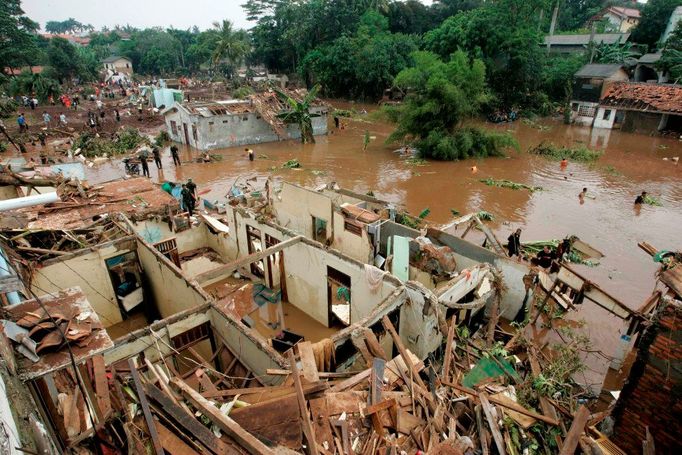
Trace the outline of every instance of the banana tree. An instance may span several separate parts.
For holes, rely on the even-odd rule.
[[[312,88],[300,102],[290,96],[284,92],[278,89],[274,89],[276,94],[283,102],[289,106],[290,110],[280,113],[278,116],[283,122],[293,124],[298,124],[301,134],[301,141],[303,144],[308,143],[315,143],[313,132],[312,121],[312,117],[319,117],[319,114],[311,113],[310,108],[312,103],[316,98],[320,88],[318,84]]]

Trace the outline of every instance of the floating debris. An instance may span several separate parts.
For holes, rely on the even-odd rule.
[[[531,186],[524,184],[507,180],[497,180],[489,177],[489,178],[479,180],[480,182],[485,184],[489,186],[494,186],[503,188],[507,188],[516,190],[525,189],[531,192],[540,191],[544,189],[539,186]]]
[[[648,205],[662,207],[663,205],[658,199],[648,195],[645,195],[643,199],[644,203]]]
[[[282,166],[282,168],[289,169],[293,169],[300,168],[302,167],[298,160],[299,159],[292,159],[285,162]]]
[[[592,150],[584,146],[580,146],[574,148],[558,146],[543,141],[535,147],[529,149],[529,153],[542,156],[550,159],[557,160],[567,159],[572,161],[585,162],[595,161],[602,156],[603,152],[601,151]]]

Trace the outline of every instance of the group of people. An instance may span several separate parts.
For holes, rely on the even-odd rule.
[[[138,154],[138,158],[140,162],[142,168],[143,176],[150,177],[149,167],[148,163],[149,155],[148,149],[144,148]],[[161,153],[159,146],[154,145],[152,148],[152,156],[156,166],[158,170],[162,170],[163,166],[160,153]],[[174,144],[170,146],[170,151],[173,161],[174,165],[178,166],[182,165],[179,156],[179,148]]]
[[[555,250],[551,249],[548,245],[544,245],[543,249],[537,253],[534,258],[530,258],[531,264],[541,267],[544,269],[552,271],[557,261],[561,261],[569,254],[571,247],[571,241],[568,239],[564,239]],[[520,237],[523,230],[519,228],[508,237],[507,249],[510,257],[516,256],[519,260],[523,259]]]

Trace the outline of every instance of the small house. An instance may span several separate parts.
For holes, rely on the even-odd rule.
[[[628,32],[638,24],[640,20],[641,14],[640,10],[633,8],[628,8],[620,6],[611,6],[604,9],[588,21],[588,25],[597,21],[605,21],[609,30],[621,32]]]
[[[272,91],[252,96],[249,100],[199,101],[176,103],[162,112],[165,116],[167,130],[172,140],[189,145],[200,150],[205,150],[299,138],[301,133],[298,124],[286,122],[279,116],[288,111],[288,106],[281,102]],[[328,107],[321,103],[313,103],[310,109],[314,136],[327,134],[327,121]]]
[[[124,73],[129,75],[133,73],[133,68],[132,61],[126,57],[118,56],[112,56],[107,58],[102,61],[104,71],[110,71],[114,73]]]
[[[636,132],[646,134],[656,134],[665,131],[674,131],[678,136],[682,131],[682,85],[672,84],[660,84],[625,82],[616,82],[610,84],[606,87],[600,100],[598,111],[593,125],[600,128],[619,129],[630,132]]]
[[[641,56],[637,61],[633,75],[633,82],[654,82],[662,83],[667,81],[667,77],[665,76],[664,72],[657,68],[657,63],[663,55],[659,52],[655,53],[648,53]]]
[[[574,122],[578,124],[587,125],[592,125],[599,102],[605,88],[607,82],[628,81],[629,77],[622,65],[618,64],[586,64],[574,76],[574,82],[571,102],[572,116]]]

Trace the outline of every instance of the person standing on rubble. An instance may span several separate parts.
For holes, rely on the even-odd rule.
[[[190,217],[192,216],[195,204],[195,200],[191,190],[188,188],[188,184],[183,184],[181,192],[183,207],[188,213]]]
[[[51,121],[52,120],[50,114],[46,111],[44,111],[43,114],[43,120],[46,129],[49,129]]]
[[[150,178],[150,175],[149,168],[147,160],[148,158],[148,154],[146,149],[143,149],[139,154],[139,158],[142,168],[143,172],[143,176]]]
[[[186,186],[193,198],[194,202],[198,201],[197,187],[195,183],[193,182],[192,178],[189,178],[187,183]]]
[[[158,147],[154,146],[152,150],[154,161],[158,170],[162,169],[162,165],[160,155],[160,151]]]
[[[510,258],[516,255],[520,260],[521,254],[520,250],[521,246],[520,241],[520,236],[522,231],[519,227],[517,230],[508,237],[508,244],[507,246]]]
[[[178,166],[182,165],[178,155],[178,147],[174,144],[170,146],[170,150],[172,157],[174,165]]]

